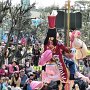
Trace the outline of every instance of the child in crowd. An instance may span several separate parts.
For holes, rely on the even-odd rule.
[[[2,77],[2,89],[0,90],[8,90],[8,82],[9,78],[5,77]]]

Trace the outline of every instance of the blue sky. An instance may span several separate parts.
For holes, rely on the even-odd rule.
[[[64,5],[66,3],[64,2],[68,0],[30,0],[30,4],[31,4],[36,1],[36,7],[38,8],[39,7],[43,7],[50,6],[54,4],[59,6],[60,7]],[[21,2],[19,1],[21,0],[12,0],[12,4],[15,5]],[[72,6],[75,0],[71,0],[71,1]]]

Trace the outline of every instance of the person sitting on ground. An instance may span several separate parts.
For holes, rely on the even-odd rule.
[[[32,67],[29,61],[30,60],[26,60],[25,65],[25,72],[27,75],[28,77],[33,71],[34,73],[34,70],[33,65]]]
[[[28,78],[28,76],[26,75],[24,70],[20,70],[20,74],[21,80],[20,87],[24,87],[23,86]]]
[[[18,71],[16,71],[13,75],[11,79],[11,86],[18,87],[20,87],[21,79]]]
[[[6,74],[5,69],[5,65],[2,65],[2,68],[0,70],[0,76],[5,76]]]
[[[5,77],[1,78],[3,79],[2,88],[1,90],[8,90],[8,79],[10,78]]]
[[[33,74],[30,75],[30,76],[26,81],[23,86],[23,90],[32,90],[31,86],[30,85],[30,84],[33,80],[34,76],[33,78]]]
[[[11,78],[11,75],[16,71],[20,72],[19,71],[19,67],[16,60],[13,60],[12,63],[13,64],[5,65],[7,69],[8,67],[9,74],[9,78]]]

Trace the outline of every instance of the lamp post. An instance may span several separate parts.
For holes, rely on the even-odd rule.
[[[65,3],[67,6],[67,27],[65,40],[66,42],[66,44],[69,48],[70,45],[69,44],[70,40],[69,42],[69,37],[70,25],[70,0],[68,0],[67,4]],[[71,86],[68,79],[67,82],[65,85],[65,90],[70,90],[71,88]],[[65,7],[66,9],[66,6]],[[66,13],[66,10],[65,11]],[[65,19],[66,19],[66,18],[65,17]],[[66,25],[65,24],[65,26],[66,26]]]
[[[65,41],[64,42],[66,46],[71,46],[69,44],[70,41],[69,41],[69,32],[70,32],[70,0],[67,1],[65,2],[65,9],[64,10],[65,10],[65,14],[64,14],[64,33],[65,33],[64,39],[65,38]],[[67,14],[66,14],[67,13]],[[66,19],[67,19],[67,20]],[[67,21],[67,22],[66,21]]]
[[[70,25],[70,0],[68,0],[68,8],[67,21],[67,46],[69,46],[69,37]]]

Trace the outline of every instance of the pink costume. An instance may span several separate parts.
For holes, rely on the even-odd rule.
[[[56,64],[52,63],[54,64],[47,64],[46,66],[46,70],[42,72],[42,81],[46,83],[50,83],[51,80],[55,81],[60,80],[60,73]]]

